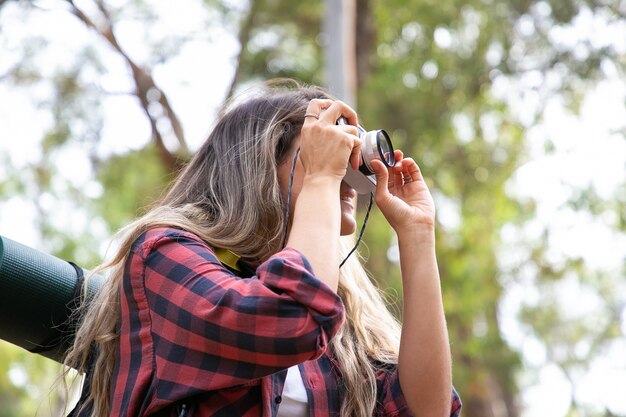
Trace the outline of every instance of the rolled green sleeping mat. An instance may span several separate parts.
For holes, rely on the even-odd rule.
[[[0,235],[0,338],[34,353],[37,353],[62,363],[64,353],[71,344],[74,337],[74,326],[70,321],[70,314],[76,307],[82,295],[85,271],[71,263],[21,244]],[[88,289],[88,298],[93,297],[102,283],[101,277],[94,277],[90,282]]]

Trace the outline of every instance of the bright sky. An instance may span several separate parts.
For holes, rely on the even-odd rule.
[[[623,137],[626,126],[626,85],[609,67],[605,78],[586,95],[579,115],[570,114],[557,96],[549,100],[541,124],[527,128],[530,159],[510,181],[509,190],[519,196],[536,199],[538,216],[521,231],[511,226],[502,231],[503,240],[513,247],[518,239],[534,239],[545,224],[553,231],[549,241],[551,259],[557,263],[569,257],[582,256],[590,267],[619,272],[626,259],[626,236],[616,231],[616,216],[596,218],[562,207],[571,192],[569,186],[577,188],[593,185],[601,197],[611,199],[617,186],[626,182],[626,142]],[[183,8],[175,2],[157,1],[159,25],[148,34],[138,22],[128,20],[117,26],[117,33],[128,53],[139,61],[146,59],[145,36],[158,40],[172,33],[196,31],[204,35],[184,44],[177,58],[155,67],[154,76],[158,85],[165,91],[182,121],[190,147],[197,148],[206,135],[232,75],[232,59],[238,47],[236,39],[217,26],[208,24],[210,19],[200,1],[187,2]],[[100,195],[104,190],[91,178],[90,164],[83,149],[76,145],[57,155],[41,155],[38,147],[42,134],[52,123],[49,113],[36,107],[35,98],[47,98],[51,93],[49,86],[42,85],[29,93],[0,82],[0,158],[8,156],[15,167],[23,167],[44,157],[51,158],[61,169],[61,175],[90,195]],[[547,361],[545,349],[515,319],[522,302],[541,297],[530,280],[508,286],[501,310],[503,331],[511,344],[521,349],[527,370],[521,377],[524,417],[563,417],[569,402],[571,386],[556,367]],[[40,2],[53,11],[34,13],[26,19],[12,2],[3,5],[1,19],[4,37],[0,40],[0,73],[6,71],[19,56],[22,43],[35,32],[43,34],[50,43],[46,53],[37,59],[37,67],[51,74],[55,66],[71,65],[74,52],[84,44],[101,45],[101,41],[90,33],[72,16],[58,9],[60,2]],[[626,398],[623,394],[626,378],[626,341],[617,342],[578,379],[577,400],[585,404],[595,404],[599,410],[607,408],[618,414],[626,414]],[[133,98],[118,93],[103,100],[105,127],[100,152],[117,152],[140,147],[149,139],[149,127]],[[0,234],[34,247],[45,248],[34,226],[37,212],[27,200],[14,198],[0,203]],[[593,17],[582,16],[573,31],[556,30],[555,39],[563,44],[575,42],[586,35],[598,44],[612,40],[626,53],[626,27],[607,29]],[[86,228],[105,242],[108,232],[100,221],[88,218],[80,208],[44,196],[42,204],[60,206],[53,221],[59,226],[78,231]],[[524,113],[541,99],[525,91],[532,79],[519,85],[501,77],[494,85],[494,95],[501,97],[524,119]],[[563,282],[562,306],[575,320],[592,311],[598,302],[573,280]],[[124,64],[105,47],[97,47],[109,72],[100,85],[109,92],[128,92],[131,87]],[[442,223],[455,226],[454,211],[445,209],[440,212]],[[456,123],[460,140],[473,140],[463,134],[463,117]],[[546,156],[543,146],[549,138],[557,151]],[[0,182],[7,175],[0,159]],[[626,317],[622,318],[622,330],[626,332]],[[625,284],[621,281],[621,293],[626,294]],[[440,31],[438,37],[440,43],[445,33]],[[207,37],[206,27],[212,27]]]
[[[550,226],[549,251],[551,261],[558,265],[571,257],[582,257],[589,267],[604,271],[619,273],[626,259],[626,236],[616,230],[618,218],[612,215],[594,219],[588,214],[563,207],[564,202],[571,196],[570,186],[580,189],[592,184],[601,197],[612,200],[616,187],[626,181],[626,143],[622,132],[626,119],[626,89],[624,83],[616,79],[602,81],[586,96],[579,116],[569,115],[557,98],[551,101],[546,110],[544,123],[529,130],[527,135],[531,148],[532,159],[519,169],[510,185],[517,195],[535,198],[537,202],[537,218],[528,224],[522,234],[522,239],[540,238],[536,234],[546,226]],[[511,343],[522,348],[525,361],[530,367],[539,367],[539,375],[528,374],[522,379],[528,386],[522,395],[528,407],[525,416],[562,416],[565,412],[572,389],[556,366],[549,364],[544,347],[516,324],[515,313],[523,303],[542,297],[529,282],[515,282],[507,288],[502,310],[502,329]],[[604,356],[590,365],[590,371],[577,380],[577,398],[580,403],[593,404],[599,412],[606,407],[618,414],[626,414],[626,399],[623,394],[626,378],[626,341],[621,340],[614,343]],[[560,307],[571,320],[581,320],[595,311],[600,303],[596,295],[588,291],[575,279],[565,279],[560,286]],[[505,242],[511,242],[511,249],[520,238],[519,231],[512,228],[506,228],[502,231]],[[551,155],[545,155],[542,148],[547,137],[554,141],[558,151]],[[616,281],[615,293],[626,294],[626,284],[622,277]],[[622,332],[626,331],[626,321],[622,315]]]

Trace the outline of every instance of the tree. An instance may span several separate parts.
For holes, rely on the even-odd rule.
[[[622,333],[618,324],[625,299],[609,289],[616,283],[615,271],[593,271],[581,258],[555,264],[550,258],[549,227],[536,239],[529,238],[525,228],[534,221],[534,208],[540,202],[510,194],[510,183],[528,156],[527,131],[541,121],[548,98],[559,95],[575,113],[586,90],[611,67],[623,76],[625,63],[618,47],[583,37],[569,44],[557,35],[578,25],[582,15],[613,25],[624,19],[624,7],[612,2],[576,1],[386,1],[358,0],[356,33],[358,98],[356,104],[366,126],[387,128],[396,146],[414,156],[427,176],[439,210],[438,251],[455,366],[455,384],[465,401],[464,416],[517,416],[521,413],[518,378],[523,359],[503,334],[500,311],[505,287],[528,279],[547,296],[539,302],[526,304],[520,317],[531,335],[551,352],[550,357],[574,382],[586,364]],[[137,0],[117,8],[100,1],[89,4],[60,1],[54,10],[40,2],[4,2],[0,11],[0,28],[7,23],[7,10],[27,16],[64,13],[64,22],[91,40],[76,50],[71,61],[52,70],[42,65],[41,57],[50,47],[43,36],[23,40],[10,68],[0,68],[0,82],[32,92],[43,86],[53,92],[42,101],[52,121],[41,142],[41,157],[22,167],[8,160],[0,195],[22,195],[35,205],[44,249],[88,266],[96,262],[99,242],[156,198],[169,176],[190,152],[181,117],[167,89],[160,87],[158,72],[179,58],[184,44],[215,36],[208,28],[220,27],[236,34],[239,47],[234,60],[232,81],[222,93],[226,99],[256,80],[285,76],[323,85],[323,47],[334,40],[320,30],[324,11],[322,2],[253,0],[244,5],[208,0],[202,6],[205,22],[178,34],[154,35],[161,18],[151,6]],[[146,137],[131,149],[113,154],[102,152],[104,101],[116,97],[133,97],[137,110],[132,116],[147,121]],[[369,269],[383,287],[401,291],[398,266],[394,259],[394,236],[375,210],[364,235]],[[603,321],[567,323],[553,303],[563,280],[573,280],[601,296]],[[590,189],[574,191],[569,206],[596,216],[614,212],[621,232],[626,228],[625,195],[621,187],[610,201]],[[66,178],[58,163],[70,148],[88,155],[84,182]],[[144,56],[138,59],[123,42],[123,27],[134,20],[147,35]],[[85,227],[68,228],[53,214],[64,200],[73,202],[66,208],[80,212]],[[125,81],[108,86],[105,78],[116,71]],[[572,348],[582,342],[592,346],[580,356]],[[520,92],[500,92],[502,85],[519,86]],[[513,231],[517,239],[502,239],[506,231]],[[583,409],[573,396],[572,410]],[[521,112],[515,100],[529,103]],[[102,62],[118,62],[114,69]]]
[[[525,263],[542,264],[546,249],[544,240],[508,271],[498,263],[502,227],[524,224],[533,218],[534,201],[519,201],[507,193],[507,183],[528,155],[523,143],[525,129],[541,121],[543,107],[550,96],[563,95],[574,107],[590,82],[603,75],[599,64],[611,63],[623,74],[623,64],[618,51],[607,46],[595,50],[584,40],[584,61],[579,54],[580,44],[563,45],[551,38],[558,29],[565,31],[574,26],[579,15],[594,14],[613,23],[624,16],[616,6],[570,2],[515,2],[511,3],[453,2],[403,2],[359,2],[358,21],[363,22],[374,16],[366,39],[376,38],[376,48],[359,50],[360,74],[358,109],[369,126],[393,127],[393,141],[410,154],[417,155],[424,172],[436,173],[431,178],[439,207],[445,209],[451,219],[439,227],[439,251],[456,367],[455,380],[464,395],[466,415],[497,415],[504,405],[506,415],[519,415],[519,406],[516,377],[521,360],[502,337],[498,314],[503,286],[525,277],[522,267]],[[370,267],[375,276],[387,277],[398,286],[398,268],[379,255],[387,253],[391,237],[379,218],[373,218],[366,235],[370,256]],[[520,318],[531,326],[549,349],[589,337],[594,333],[577,331],[557,341],[547,333],[562,321],[544,304],[523,309],[539,315],[533,318],[524,313]],[[528,115],[513,114],[511,103],[494,95],[493,85],[507,81],[522,83],[533,77],[541,80],[526,93],[539,95]],[[616,320],[606,320],[610,327],[592,336],[603,347],[616,335]],[[268,26],[282,19],[294,19],[291,10],[283,15],[273,9]],[[273,73],[269,60],[258,67],[267,77]],[[619,303],[606,304],[613,318],[620,312]],[[248,59],[254,61],[281,49],[273,48]],[[542,272],[536,281],[539,286],[552,275]],[[566,265],[560,273],[576,270],[573,265]],[[263,18],[258,18],[259,33],[263,33]],[[292,37],[301,40],[302,34],[295,30]],[[557,78],[558,82],[551,87],[548,80]],[[283,75],[299,76],[293,71]],[[284,44],[291,38],[282,37]]]

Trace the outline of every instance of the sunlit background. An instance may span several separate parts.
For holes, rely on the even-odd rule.
[[[571,0],[551,1],[356,0],[354,11],[356,107],[367,127],[388,129],[395,145],[416,158],[429,182],[438,207],[438,252],[454,362],[454,384],[465,402],[464,417],[626,416],[626,84],[626,1]],[[272,0],[228,1],[5,1],[0,1],[0,235],[91,268],[103,257],[112,234],[158,197],[171,174],[203,141],[225,100],[271,77],[292,77],[307,83],[328,85],[327,47],[334,41],[325,22],[329,2]],[[64,391],[54,384],[60,365],[1,341],[0,346],[0,417],[62,415]],[[375,210],[361,249],[378,284],[392,295],[401,291],[394,236]]]

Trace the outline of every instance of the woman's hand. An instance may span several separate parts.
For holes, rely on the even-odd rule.
[[[348,160],[354,168],[358,170],[361,143],[358,137],[357,124],[357,116],[354,110],[343,102],[326,99],[312,99],[307,109],[304,123],[301,132],[300,156],[304,169],[305,176],[314,175],[329,176],[340,181],[345,176]],[[349,125],[337,125],[336,121],[341,117],[345,117],[348,121]]]
[[[300,136],[300,158],[301,166],[296,166],[297,180],[301,185],[294,204],[293,218],[286,245],[299,251],[306,256],[311,265],[316,276],[336,292],[338,286],[341,221],[340,184],[346,172],[348,161],[358,167],[360,152],[360,143],[355,126],[357,122],[356,113],[350,107],[339,101],[315,99],[309,103]],[[335,121],[343,115],[352,126],[337,125]]]
[[[430,230],[434,230],[435,220],[435,209],[434,202],[426,184],[416,163],[412,158],[403,158],[401,150],[396,150],[394,155],[396,162],[393,167],[388,168],[379,160],[372,161],[371,166],[376,176],[377,184],[375,194],[375,202],[387,220],[397,233],[407,230],[426,226]]]
[[[371,165],[376,175],[377,183],[375,196],[377,205],[397,233],[402,277],[403,295],[402,330],[398,362],[399,381],[412,415],[444,416],[450,414],[451,382],[451,356],[442,300],[434,237],[435,209],[432,197],[415,162],[410,158],[403,159],[402,151],[395,151],[396,164],[388,170],[381,161],[372,161]]]

